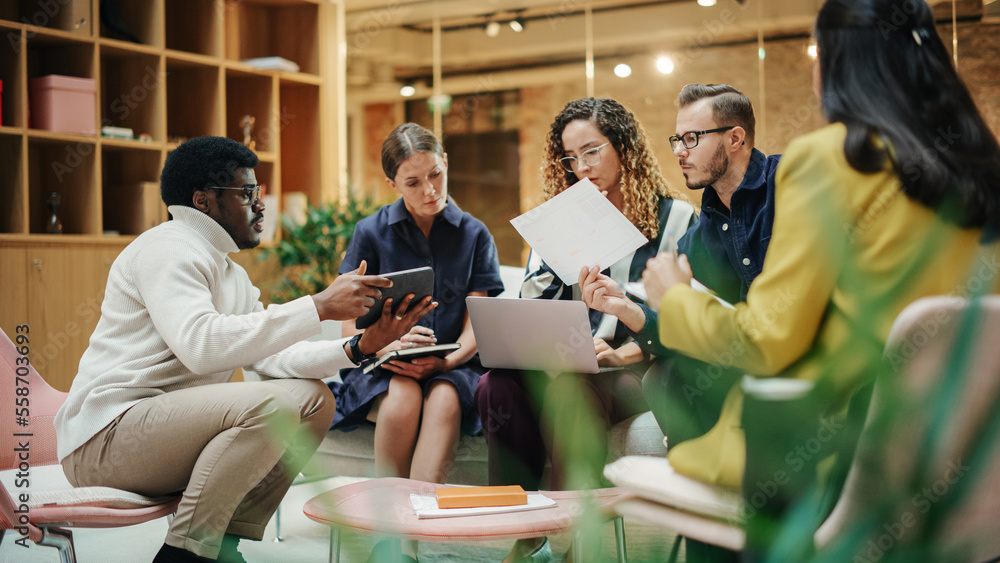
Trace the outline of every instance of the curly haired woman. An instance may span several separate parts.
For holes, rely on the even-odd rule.
[[[599,485],[607,452],[606,431],[611,425],[646,410],[640,383],[648,360],[616,317],[590,310],[590,322],[599,366],[621,366],[621,370],[593,375],[565,373],[551,380],[547,374],[495,369],[481,376],[475,397],[489,448],[489,480],[491,485],[520,485],[529,491],[539,488],[546,459],[551,461],[550,489],[583,488]],[[604,271],[619,283],[639,280],[647,260],[663,248],[673,250],[678,237],[693,223],[693,209],[688,203],[672,199],[645,132],[632,113],[615,100],[587,98],[569,102],[552,123],[546,144],[543,170],[545,199],[553,197],[582,179],[589,179],[650,241]],[[546,263],[532,255],[520,294],[522,298],[581,300],[576,280],[561,280]],[[545,538],[518,541],[505,561],[547,561],[552,555]]]

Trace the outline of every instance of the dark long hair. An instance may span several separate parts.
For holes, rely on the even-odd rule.
[[[659,201],[662,196],[673,197],[672,191],[661,174],[657,160],[644,129],[631,112],[614,99],[583,98],[568,103],[554,119],[546,140],[542,170],[545,198],[549,199],[575,183],[577,179],[572,172],[567,172],[557,160],[566,155],[562,142],[562,133],[568,124],[577,120],[589,121],[610,141],[621,162],[621,186],[624,200],[623,213],[647,238],[656,239],[659,231]]]
[[[982,227],[1000,220],[1000,147],[979,113],[935,29],[932,13],[924,0],[827,0],[819,13],[815,32],[818,46],[821,77],[821,105],[827,118],[848,127],[844,148],[849,165],[861,172],[877,172],[890,158],[907,196],[941,213],[947,219],[963,227]]]

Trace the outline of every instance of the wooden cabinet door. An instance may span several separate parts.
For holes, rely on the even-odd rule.
[[[99,318],[110,265],[120,249],[80,245],[58,248],[30,248],[26,250],[28,318],[33,335],[32,360],[39,372],[54,388],[68,390],[77,371],[80,359],[87,346]]]
[[[26,258],[26,252],[24,248],[16,248],[0,247],[0,303],[0,328],[13,340],[16,335],[15,326],[28,323],[27,279]]]

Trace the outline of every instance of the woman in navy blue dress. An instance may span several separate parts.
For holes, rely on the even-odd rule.
[[[478,434],[482,427],[472,398],[480,376],[485,371],[478,362],[477,348],[465,304],[466,295],[495,296],[503,290],[495,244],[485,224],[460,209],[447,195],[447,158],[438,139],[428,130],[410,122],[394,129],[382,146],[382,165],[387,181],[402,197],[359,222],[340,268],[341,273],[353,271],[363,259],[368,262],[367,274],[381,274],[430,265],[435,272],[433,297],[437,304],[410,332],[377,353],[408,347],[458,342],[462,347],[443,358],[425,357],[406,362],[391,361],[365,375],[360,367],[340,372],[344,383],[331,385],[337,400],[337,411],[332,428],[348,430],[368,421],[375,422],[375,463],[378,476],[400,476],[430,482],[443,482],[451,466],[460,433]],[[360,333],[351,321],[343,323],[343,337]],[[415,556],[416,544],[404,542],[404,555]]]

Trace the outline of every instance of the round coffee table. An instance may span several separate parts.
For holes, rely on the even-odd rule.
[[[626,561],[623,521],[610,510],[611,505],[626,494],[616,488],[576,491],[543,491],[544,495],[556,501],[556,506],[537,510],[485,515],[418,519],[412,507],[409,494],[434,495],[434,489],[449,486],[400,478],[379,478],[346,485],[321,494],[308,501],[303,508],[305,515],[315,521],[331,527],[330,562],[338,563],[340,555],[340,529],[349,529],[363,533],[388,535],[403,539],[436,542],[458,542],[534,538],[567,532],[588,511],[598,510],[615,524],[616,545],[619,563]],[[574,547],[581,547],[579,534],[574,534]],[[574,553],[583,553],[582,549],[575,549]]]

